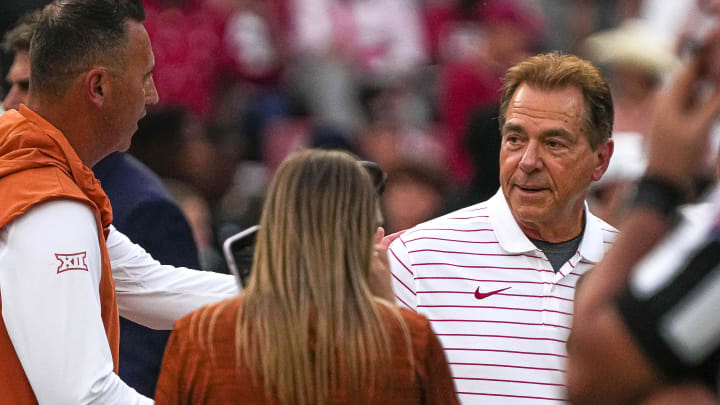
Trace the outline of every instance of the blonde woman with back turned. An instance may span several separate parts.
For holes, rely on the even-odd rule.
[[[249,286],[238,297],[202,308],[177,322],[166,351],[156,394],[157,404],[225,404],[230,403],[288,405],[372,404],[458,404],[444,353],[426,318],[373,296],[367,281],[374,254],[373,240],[377,227],[377,196],[368,173],[355,158],[345,152],[307,150],[291,154],[279,168],[270,187],[261,220]]]

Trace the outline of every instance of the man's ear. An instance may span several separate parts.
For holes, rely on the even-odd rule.
[[[614,143],[613,139],[609,139],[597,147],[597,148],[594,152],[598,158],[597,163],[593,172],[592,179],[594,181],[598,181],[606,171],[609,165],[614,149]]]
[[[109,85],[109,71],[99,67],[94,67],[88,71],[85,75],[83,84],[86,90],[86,93],[90,102],[99,107],[103,105],[110,90]]]

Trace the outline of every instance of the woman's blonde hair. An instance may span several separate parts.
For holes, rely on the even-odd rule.
[[[338,151],[305,150],[290,155],[279,168],[270,186],[260,223],[251,277],[243,297],[236,324],[236,352],[239,363],[249,367],[255,376],[261,375],[268,393],[275,394],[282,404],[295,405],[326,404],[340,390],[355,399],[367,396],[367,389],[381,389],[382,382],[377,372],[388,364],[391,344],[378,304],[382,302],[373,297],[367,282],[373,251],[373,237],[377,227],[377,196],[368,173],[352,155]],[[411,354],[408,332],[404,328],[407,348]],[[385,304],[400,321],[399,311]]]

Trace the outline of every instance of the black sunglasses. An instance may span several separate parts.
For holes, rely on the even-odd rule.
[[[385,190],[385,186],[387,178],[387,173],[382,170],[380,166],[376,163],[371,161],[360,161],[360,164],[367,170],[371,177],[372,182],[379,197]]]

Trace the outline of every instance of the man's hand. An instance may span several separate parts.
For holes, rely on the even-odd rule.
[[[391,274],[387,251],[389,244],[395,239],[401,235],[402,231],[385,237],[383,228],[379,227],[374,238],[374,248],[371,260],[371,265],[368,283],[373,294],[378,297],[394,302],[395,298],[391,282]]]
[[[709,52],[705,49],[682,69],[660,95],[656,109],[654,123],[649,140],[649,159],[647,173],[665,178],[679,185],[685,186],[690,184],[692,178],[697,172],[709,144],[708,135],[710,128],[720,112],[720,83],[713,82],[706,78],[708,64],[703,55]],[[717,31],[708,37],[709,47],[720,38],[720,31]]]

